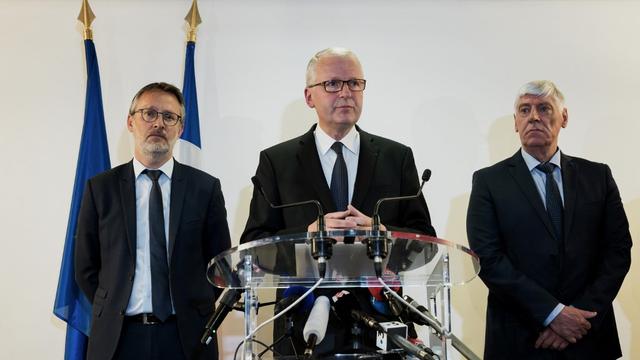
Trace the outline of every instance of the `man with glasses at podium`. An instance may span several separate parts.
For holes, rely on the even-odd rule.
[[[308,63],[304,93],[306,104],[317,112],[317,121],[306,134],[261,151],[256,176],[267,198],[274,204],[287,204],[309,200],[318,200],[324,209],[326,230],[343,230],[350,229],[371,230],[373,210],[377,201],[381,198],[416,194],[419,189],[419,179],[411,149],[397,142],[365,132],[357,125],[362,109],[364,91],[367,84],[358,58],[351,50],[340,48],[329,48],[316,53]],[[275,235],[311,232],[317,231],[318,210],[312,206],[284,210],[271,208],[256,185],[250,207],[250,213],[241,239],[242,243]],[[389,204],[380,211],[383,229],[435,235],[425,198],[421,195],[416,199]],[[339,352],[348,346],[345,325],[330,323],[325,338],[317,349],[318,354]],[[280,353],[292,353],[286,346],[276,348]],[[275,333],[282,331],[283,323],[276,321]],[[304,345],[296,344],[297,350],[304,349]]]

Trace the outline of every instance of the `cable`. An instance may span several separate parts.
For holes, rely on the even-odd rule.
[[[290,305],[280,312],[281,313],[276,314],[271,318],[265,321],[254,329],[251,333],[244,338],[243,341],[249,340],[254,334],[269,323],[277,319],[289,311],[299,303],[317,288],[322,282],[325,278],[319,278],[317,282],[306,292]]]
[[[480,358],[457,337],[446,329],[444,329],[437,319],[432,316],[428,316],[420,311],[400,296],[387,285],[381,277],[378,277],[378,281],[398,300],[422,318],[439,334],[452,341],[452,346],[462,354],[465,358],[473,360],[480,360]]]
[[[269,319],[265,321],[258,326],[245,337],[238,345],[238,349],[244,343],[255,335],[255,333],[268,324],[274,321],[289,311],[297,305],[316,289],[320,285],[324,279],[321,277],[312,287],[303,294],[295,301],[287,307],[280,312]],[[236,355],[234,355],[235,360]]]
[[[237,357],[238,352],[243,342],[241,342],[236,348],[234,352],[233,359],[235,360]],[[254,342],[255,342],[265,347],[266,348],[268,349],[271,348],[264,343],[262,341],[254,340]],[[272,350],[276,355],[280,356],[282,355]]]

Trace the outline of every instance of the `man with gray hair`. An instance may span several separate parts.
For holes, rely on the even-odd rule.
[[[256,176],[270,200],[277,204],[287,204],[314,199],[321,203],[326,213],[324,217],[327,230],[356,229],[371,230],[374,205],[379,198],[417,194],[419,187],[419,180],[412,152],[409,147],[385,138],[367,133],[356,125],[361,113],[366,82],[359,60],[351,50],[339,48],[329,48],[316,53],[308,63],[304,93],[306,104],[316,112],[318,120],[306,134],[261,151]],[[255,187],[248,217],[241,243],[284,233],[303,233],[317,230],[317,209],[313,207],[299,207],[291,209],[272,209]],[[380,215],[384,228],[435,235],[425,200],[421,195],[418,199],[400,202],[381,208]],[[327,334],[316,350],[320,355],[348,351],[351,344],[347,325],[330,323]],[[299,332],[294,332],[294,342],[298,353],[305,349]],[[296,262],[292,253],[278,259],[278,264]],[[373,312],[369,294],[369,298],[363,298],[364,311]],[[291,354],[293,349],[286,344],[277,348],[280,353]],[[282,334],[283,324],[276,322],[275,335]],[[375,334],[364,344],[375,346]]]
[[[608,166],[564,154],[558,147],[558,133],[568,125],[568,114],[563,95],[552,81],[531,81],[520,88],[515,101],[515,130],[519,135],[522,146],[512,157],[474,173],[467,217],[467,232],[470,246],[479,255],[481,266],[480,276],[489,289],[485,346],[485,359],[615,359],[621,356],[612,303],[630,266],[631,238],[627,219],[616,184]]]

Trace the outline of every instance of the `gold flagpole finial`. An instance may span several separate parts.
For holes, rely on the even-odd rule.
[[[78,16],[78,20],[83,23],[84,27],[84,39],[87,40],[92,39],[92,35],[91,24],[95,18],[95,16],[87,0],[83,0],[82,6],[80,12]]]
[[[185,17],[185,21],[187,22],[189,30],[188,35],[188,41],[196,42],[196,36],[197,26],[202,22],[199,11],[198,12],[197,0],[193,0],[192,5],[188,13]]]

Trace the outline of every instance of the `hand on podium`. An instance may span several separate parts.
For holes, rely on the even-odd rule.
[[[352,205],[348,205],[347,210],[329,213],[324,215],[326,229],[327,231],[336,230],[348,230],[352,229],[357,230],[371,230],[372,224],[372,218],[364,214]],[[311,232],[318,231],[317,220],[308,225],[308,231]],[[384,231],[387,229],[381,224],[380,230]]]

